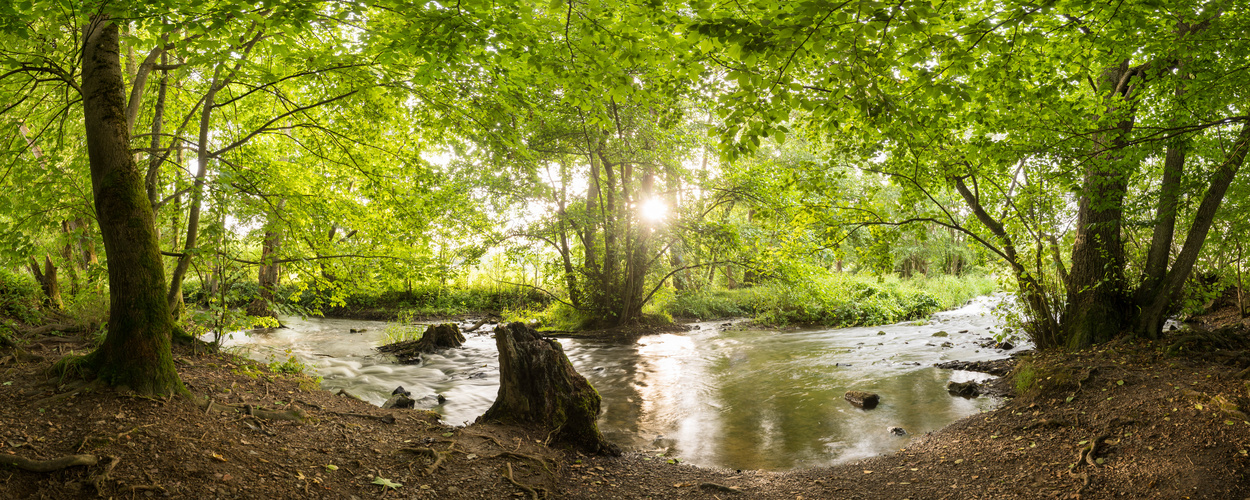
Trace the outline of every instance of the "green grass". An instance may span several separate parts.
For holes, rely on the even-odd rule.
[[[976,296],[995,291],[995,279],[985,275],[925,277],[903,279],[894,275],[872,276],[830,272],[816,275],[804,280],[765,283],[748,289],[678,293],[663,306],[671,316],[708,320],[735,317],[751,317],[761,324],[778,326],[793,325],[814,325],[843,327],[885,324],[924,318],[935,312],[953,308]]]
[[[392,322],[388,322],[383,334],[383,345],[393,344],[400,342],[419,340],[423,336],[426,326],[424,325],[415,325],[411,324],[414,319],[416,312],[412,310],[405,310],[398,313],[397,321]]]

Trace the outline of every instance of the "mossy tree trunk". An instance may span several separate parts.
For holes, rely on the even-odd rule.
[[[96,16],[84,29],[82,88],[86,136],[95,208],[107,256],[110,293],[110,315],[107,335],[99,348],[87,356],[82,366],[109,384],[128,387],[142,394],[165,394],[186,392],[171,361],[170,338],[173,325],[165,295],[165,278],[154,223],[154,218],[144,185],[144,178],[131,155],[125,108],[125,94],[119,55],[119,28],[108,17]]]
[[[521,323],[512,323],[498,326],[495,331],[500,360],[500,387],[496,401],[479,420],[509,423],[535,423],[551,427],[555,442],[570,445],[585,452],[619,455],[620,448],[607,441],[597,427],[601,400],[599,394],[572,366],[558,342],[543,338],[534,330]]]

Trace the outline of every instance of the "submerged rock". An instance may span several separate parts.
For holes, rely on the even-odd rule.
[[[876,407],[879,403],[879,394],[863,391],[852,390],[845,393],[844,398],[846,400],[856,407],[864,409],[871,409]]]
[[[903,436],[907,434],[907,433],[904,429],[900,427],[895,426],[893,427],[889,427],[888,430],[889,433],[896,436]]]

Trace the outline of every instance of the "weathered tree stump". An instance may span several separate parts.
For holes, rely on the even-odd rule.
[[[453,324],[430,325],[420,339],[412,341],[404,341],[377,347],[378,351],[395,355],[400,363],[407,364],[418,364],[422,361],[421,354],[433,352],[438,349],[460,347],[466,339],[461,333],[457,325]]]
[[[599,394],[571,365],[558,342],[542,338],[538,332],[520,322],[497,326],[495,332],[500,359],[500,387],[496,401],[479,420],[507,423],[536,423],[551,427],[554,441],[570,445],[586,452],[619,455],[620,448],[607,441],[596,426],[601,402]]]

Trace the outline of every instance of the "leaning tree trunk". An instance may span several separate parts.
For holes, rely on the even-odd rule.
[[[1227,190],[1245,161],[1250,145],[1250,121],[1243,126],[1231,151],[1212,177],[1208,189],[1199,205],[1184,243],[1172,267],[1157,286],[1157,292],[1147,301],[1142,304],[1134,328],[1137,335],[1147,338],[1159,338],[1166,319],[1169,307],[1179,299],[1184,284],[1190,275]]]
[[[144,186],[144,177],[137,167],[130,149],[125,110],[125,95],[119,56],[119,28],[105,16],[97,16],[87,25],[84,36],[82,86],[85,127],[95,209],[107,256],[110,293],[110,315],[107,335],[100,347],[83,359],[83,367],[108,383],[129,388],[142,394],[166,394],[186,392],[173,365],[170,347],[172,322],[164,292],[165,279],[152,211]]]
[[[509,423],[536,423],[550,427],[555,442],[567,444],[586,452],[620,455],[619,447],[606,441],[596,424],[601,402],[599,394],[572,366],[558,342],[543,338],[534,330],[520,323],[497,326],[495,333],[500,359],[500,387],[496,401],[479,420]]]

